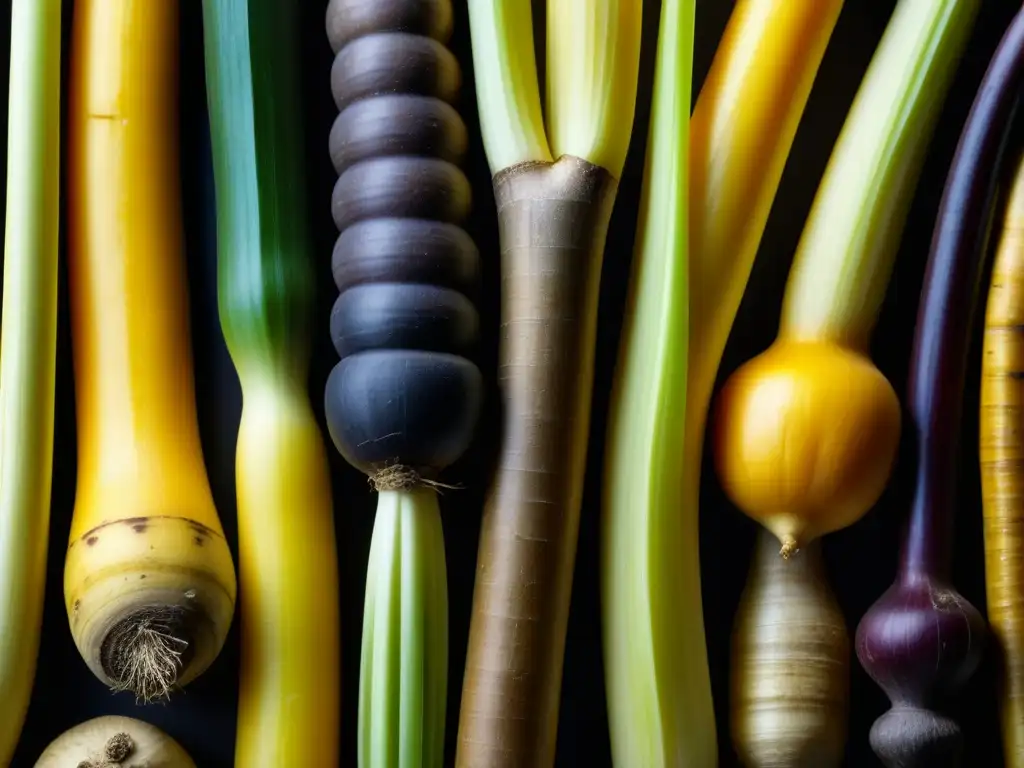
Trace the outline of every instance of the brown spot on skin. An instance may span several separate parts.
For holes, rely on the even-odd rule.
[[[98,536],[91,536],[86,539],[87,546],[91,546],[95,545],[98,540]]]
[[[73,607],[73,611],[76,613],[79,611],[81,602],[80,600],[76,600]]]
[[[199,522],[190,520],[189,525],[195,534],[206,535],[214,534],[215,531]]]
[[[144,523],[133,524],[132,527],[133,531],[140,534],[145,532],[148,526]]]
[[[194,543],[198,546],[203,546],[205,542],[205,539],[201,536],[195,536],[194,539]]]
[[[141,574],[140,576],[140,580],[143,580],[147,578],[146,574]]]

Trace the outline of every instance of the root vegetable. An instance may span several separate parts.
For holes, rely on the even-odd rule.
[[[61,5],[59,0],[14,0],[11,9],[11,45],[7,148],[7,178],[0,370],[0,582],[0,689],[4,701],[0,710],[0,765],[10,764],[26,716],[36,671],[45,589],[52,472],[55,373],[57,337],[61,74]]]
[[[861,664],[891,699],[893,707],[875,722],[870,735],[872,749],[889,768],[940,768],[958,765],[963,738],[958,724],[938,710],[959,693],[981,661],[986,627],[980,614],[951,584],[951,555],[960,424],[965,373],[974,309],[986,256],[992,206],[1009,127],[1024,78],[1024,10],[1015,18],[991,61],[960,138],[940,206],[923,288],[910,367],[909,406],[916,434],[918,457],[915,491],[895,582],[864,616],[858,628],[856,648]]]
[[[178,743],[158,728],[140,720],[117,716],[103,716],[84,722],[65,732],[50,744],[35,763],[35,768],[196,768],[195,763]]]
[[[1024,510],[1021,505],[1024,498],[1024,436],[1020,426],[1024,418],[1024,361],[1024,183],[1024,156],[1019,155],[1018,168],[1009,199],[988,293],[983,355],[980,412],[980,456],[984,519],[985,564],[988,624],[1001,652],[1000,679],[1000,708],[1004,757],[1007,768],[1024,768],[1024,548]]]
[[[216,512],[205,469],[195,409],[178,183],[176,92],[179,7],[173,0],[84,0],[75,5],[69,113],[69,263],[78,437],[78,487],[64,574],[66,607],[76,645],[92,672],[116,690],[131,690],[142,701],[160,699],[203,672],[219,653],[233,617],[236,585],[231,555]]]
[[[727,382],[719,398],[715,440],[716,465],[725,490],[741,510],[764,526],[781,544],[781,561],[803,557],[802,551],[824,534],[853,524],[874,505],[888,481],[899,443],[901,414],[895,391],[867,356],[867,348],[896,254],[905,218],[934,126],[979,5],[977,0],[901,0],[894,13],[857,94],[831,158],[800,241],[787,288],[779,337],[766,351],[741,367]],[[762,534],[734,631],[732,729],[735,745],[748,767],[821,768],[842,762],[845,736],[848,638],[821,572],[805,562],[786,575],[785,587],[795,598],[793,604],[754,605],[755,594],[770,600],[781,576],[763,555],[766,537]],[[794,677],[792,660],[807,652],[807,615],[824,617],[813,653],[828,663],[808,664]]]
[[[632,129],[638,70],[641,11],[640,0],[549,0],[547,7],[547,128],[543,122],[535,62],[530,4],[515,0],[470,0],[469,7],[477,92],[484,143],[492,174],[499,221],[502,265],[502,333],[500,341],[499,381],[504,407],[504,429],[497,470],[484,509],[455,765],[461,768],[548,768],[554,761],[564,651],[589,427],[598,291],[607,228]]]
[[[325,395],[328,426],[335,445],[349,463],[367,474],[378,493],[365,596],[359,695],[358,764],[363,768],[440,768],[443,760],[447,688],[448,602],[444,543],[437,493],[440,473],[468,449],[484,393],[480,371],[470,359],[478,334],[478,312],[467,296],[476,279],[479,255],[473,242],[460,225],[469,212],[471,190],[458,164],[466,149],[468,132],[450,101],[455,98],[461,72],[445,44],[452,27],[450,0],[332,0],[327,13],[327,33],[336,54],[331,85],[339,111],[328,145],[338,175],[331,207],[340,235],[333,254],[334,278],[340,293],[331,316],[331,335],[341,360],[328,378]]]
[[[820,542],[813,542],[787,561],[778,556],[777,544],[770,531],[760,529],[749,576],[737,615],[733,639],[732,700],[734,715],[730,726],[743,766],[798,766],[808,768],[841,764],[844,753],[850,645],[843,615],[827,583]]]

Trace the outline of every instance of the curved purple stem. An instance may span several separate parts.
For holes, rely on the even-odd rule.
[[[945,768],[958,764],[963,739],[958,724],[938,711],[942,701],[956,694],[971,677],[981,660],[986,627],[980,614],[951,584],[950,571],[955,495],[956,463],[966,365],[975,306],[986,257],[993,206],[1004,150],[1024,77],[1024,9],[1013,20],[990,63],[960,139],[944,191],[932,242],[917,322],[909,382],[909,409],[918,440],[918,463],[915,493],[896,580],[862,619],[857,631],[856,652],[863,667],[887,695],[894,706],[875,722],[869,738],[873,749],[888,768]]]
[[[958,439],[960,428],[966,362],[974,313],[986,254],[991,212],[1007,137],[1024,75],[1024,10],[1014,18],[991,61],[963,130],[945,187],[932,242],[916,328],[908,389],[909,409],[917,433],[919,457],[915,494],[899,570],[904,577],[925,574],[946,579],[949,571]]]

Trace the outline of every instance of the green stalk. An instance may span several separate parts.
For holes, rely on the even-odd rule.
[[[359,697],[359,765],[404,768],[441,768],[443,763],[447,684],[448,603],[444,542],[436,490],[427,486],[409,490],[380,491],[371,544],[365,597]]]
[[[7,163],[7,190],[0,367],[0,690],[4,699],[0,712],[0,765],[9,765],[28,709],[37,661],[45,583],[52,471],[57,310],[60,152],[61,0],[14,0],[12,8]]]
[[[976,0],[903,0],[897,6],[854,101],[821,182],[793,261],[784,303],[781,334],[797,339],[818,340],[827,339],[859,350],[867,347],[888,284],[909,208],[936,121],[981,4]]]
[[[489,85],[476,89],[482,137],[492,175],[523,162],[552,162],[552,157],[543,121],[536,67],[532,17],[530,3],[492,0],[471,1],[469,17],[474,71],[477,82]]]
[[[649,143],[632,280],[610,420],[607,457],[603,579],[605,656],[613,751],[616,765],[657,767],[678,764],[712,766],[717,760],[714,719],[701,612],[680,618],[676,606],[701,606],[696,519],[679,513],[684,500],[679,464],[684,453],[689,345],[688,155],[695,3],[691,0],[666,0],[662,8]],[[673,543],[668,548],[654,545],[658,540]],[[692,557],[679,553],[680,546],[692,551]]]
[[[290,0],[204,0],[207,80],[217,206],[219,311],[223,332],[242,385],[243,405],[236,459],[242,647],[239,717],[235,760],[239,767],[337,764],[340,689],[338,572],[329,470],[323,443],[307,394],[315,279],[307,227],[300,93],[297,4]]]

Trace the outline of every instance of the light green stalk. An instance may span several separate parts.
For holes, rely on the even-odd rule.
[[[633,274],[610,419],[607,456],[603,578],[605,658],[613,754],[618,767],[714,766],[718,758],[702,617],[696,520],[679,513],[684,499],[679,464],[684,453],[689,342],[688,155],[692,59],[695,9],[693,0],[666,0],[662,7],[650,133]],[[680,606],[697,606],[696,613],[679,614]]]
[[[828,340],[859,349],[866,348],[886,292],[911,201],[936,122],[980,6],[980,0],[901,0],[873,57],[832,154],[799,243],[787,286],[780,333],[788,338]]]
[[[476,88],[482,136],[492,175],[503,169],[527,161],[550,162],[552,158],[544,126],[534,53],[534,38],[530,3],[519,0],[468,0],[474,74],[476,81],[487,86]]]
[[[45,584],[52,469],[57,310],[60,150],[61,0],[14,0],[12,10],[7,162],[7,197],[0,352],[0,697],[0,765],[9,765],[28,709],[37,660]]]
[[[426,486],[410,490],[380,491],[368,565],[364,609],[359,696],[358,761],[363,768],[442,768],[443,762],[447,685],[448,604],[444,541],[436,490]]]

